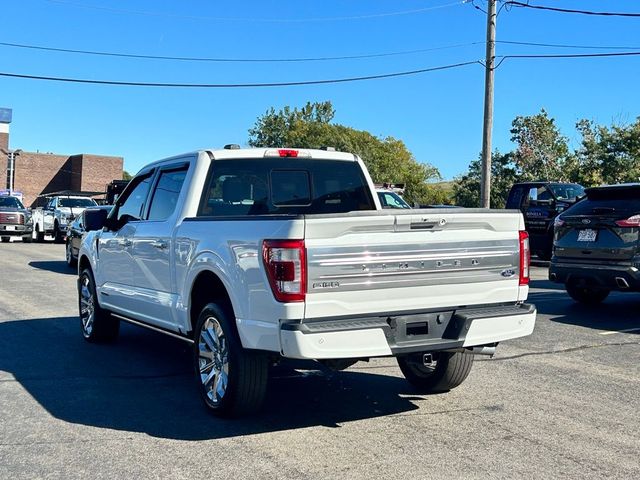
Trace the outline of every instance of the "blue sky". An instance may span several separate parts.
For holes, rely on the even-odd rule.
[[[404,71],[483,59],[486,16],[468,4],[453,0],[298,0],[226,2],[207,0],[3,0],[0,4],[3,21],[0,42],[147,55],[242,58],[291,58],[374,54],[467,44],[418,54],[354,60],[299,63],[222,63],[163,61],[76,55],[0,46],[0,72],[95,79],[182,83],[255,83],[338,78]],[[147,162],[184,151],[247,142],[249,128],[269,107],[300,106],[307,101],[333,101],[337,123],[404,140],[417,159],[435,165],[447,180],[463,172],[481,149],[484,72],[479,64],[407,77],[342,84],[255,89],[170,89],[68,84],[0,77],[0,106],[14,109],[10,147],[59,153],[93,153],[125,156],[125,168],[133,173]],[[494,147],[509,150],[509,126],[515,115],[535,114],[544,106],[572,142],[578,141],[573,126],[579,118],[589,118],[603,124],[633,121],[640,113],[640,56],[610,59],[546,60],[506,60],[496,72]],[[498,19],[497,40],[567,44],[640,47],[640,18],[593,17],[513,8],[503,10]],[[535,4],[608,11],[640,11],[640,3],[623,0],[531,0]],[[498,44],[497,54],[593,52],[591,48],[573,50]],[[485,8],[484,0],[476,0],[476,5]]]

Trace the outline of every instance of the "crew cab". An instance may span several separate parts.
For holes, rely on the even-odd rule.
[[[258,410],[264,398],[269,366],[283,358],[316,360],[338,370],[371,357],[395,357],[404,376],[420,392],[442,392],[460,385],[470,372],[475,354],[493,354],[499,342],[531,334],[537,311],[528,303],[529,261],[528,241],[521,212],[477,209],[383,210],[363,161],[353,154],[322,150],[225,148],[179,155],[147,165],[131,181],[106,218],[104,212],[86,211],[87,232],[80,247],[78,265],[79,314],[84,338],[90,342],[112,341],[117,337],[121,320],[167,334],[192,344],[197,386],[206,406],[218,415],[231,416]]]
[[[59,195],[48,198],[45,206],[36,208],[32,211],[33,217],[33,236],[36,241],[40,242],[44,241],[45,235],[52,235],[56,243],[63,243],[70,223],[81,213],[88,207],[96,207],[97,203],[91,198],[86,196],[72,195]]]

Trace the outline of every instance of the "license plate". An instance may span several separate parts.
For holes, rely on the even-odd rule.
[[[592,242],[596,240],[597,235],[597,231],[592,229],[585,229],[579,231],[577,241]]]
[[[16,229],[16,227],[14,226],[8,225],[10,226],[5,226],[5,231],[15,231]]]

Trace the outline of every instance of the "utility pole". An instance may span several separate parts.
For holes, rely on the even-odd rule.
[[[497,20],[496,7],[496,0],[487,0],[487,21],[485,72],[484,122],[483,125],[482,168],[481,183],[480,188],[481,208],[490,208],[491,174],[492,138],[493,117],[494,87],[495,49],[496,25]]]

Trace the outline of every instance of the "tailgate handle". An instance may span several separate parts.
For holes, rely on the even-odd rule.
[[[412,222],[410,225],[410,229],[414,230],[422,230],[433,229],[437,227],[443,227],[446,225],[446,221],[443,217],[442,219],[434,220],[425,219],[420,222]]]

